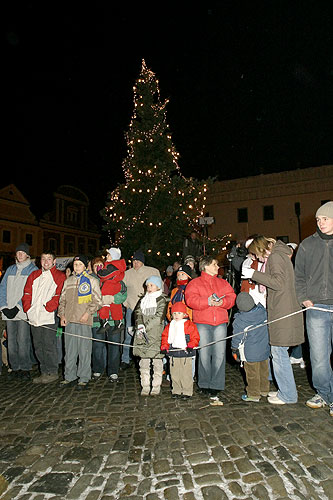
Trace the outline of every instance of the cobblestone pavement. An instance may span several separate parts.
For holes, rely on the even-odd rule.
[[[244,388],[243,379],[238,367],[228,363],[226,376],[227,386],[222,397],[225,406],[210,406],[208,397],[196,393],[190,401],[175,400],[170,398],[170,387],[164,383],[159,397],[141,397],[138,374],[135,366],[121,373],[120,381],[113,385],[105,378],[91,383],[86,391],[77,391],[75,387],[62,389],[55,383],[41,386],[21,381],[8,381],[5,373],[0,378],[0,496],[2,500],[15,499],[25,500],[64,499],[102,500],[123,498],[153,500],[238,499],[333,499],[333,420],[326,409],[311,410],[305,406],[305,400],[313,395],[305,370],[293,367],[299,392],[299,403],[295,405],[271,406],[264,397],[259,403],[243,403],[240,398]]]

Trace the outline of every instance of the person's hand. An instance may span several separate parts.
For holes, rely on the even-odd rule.
[[[90,313],[86,312],[81,316],[80,321],[80,323],[87,323],[89,319],[89,314]]]
[[[253,275],[255,270],[251,268],[246,267],[242,267],[242,273],[241,278],[244,279],[251,279]]]
[[[67,321],[65,317],[66,316],[62,316],[60,319],[60,322],[61,326],[65,327],[66,325],[67,327]]]
[[[19,309],[16,305],[15,307],[8,309],[10,308],[6,308],[2,309],[3,314],[9,319],[13,319],[17,314],[19,311]]]
[[[310,300],[306,300],[302,303],[307,309],[307,307],[311,307],[314,306],[313,302]]]

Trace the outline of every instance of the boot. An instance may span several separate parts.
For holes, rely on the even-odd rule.
[[[152,396],[156,396],[160,394],[161,387],[163,375],[163,361],[160,359],[154,359],[153,362],[153,372],[152,389],[150,395]]]
[[[140,368],[140,379],[142,388],[141,392],[141,396],[145,396],[149,395],[150,391],[150,366],[146,364],[148,363],[146,362],[150,360],[141,360],[139,364]]]

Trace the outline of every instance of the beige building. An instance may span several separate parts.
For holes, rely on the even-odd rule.
[[[94,256],[99,252],[100,240],[100,234],[95,225],[89,220],[89,199],[81,190],[73,186],[61,185],[53,195],[53,208],[38,221],[31,211],[29,202],[15,186],[12,184],[0,189],[0,273],[12,263],[16,247],[21,243],[26,242],[30,247],[31,257],[38,257],[44,249],[53,250],[57,256],[72,256],[78,253]]]
[[[250,235],[255,233],[281,239],[286,242],[299,242],[314,232],[316,228],[314,216],[317,209],[322,203],[333,199],[333,165],[324,165],[326,166],[315,167],[277,173],[260,175],[232,180],[216,182],[208,192],[206,209],[210,217],[214,217],[215,221],[208,229],[209,238],[230,234],[230,239],[238,241],[246,239]]]

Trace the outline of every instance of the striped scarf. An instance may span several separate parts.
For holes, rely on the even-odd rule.
[[[91,282],[88,274],[85,270],[80,274],[76,276],[80,279],[78,289],[78,302],[79,304],[91,302],[92,298],[91,287]]]

